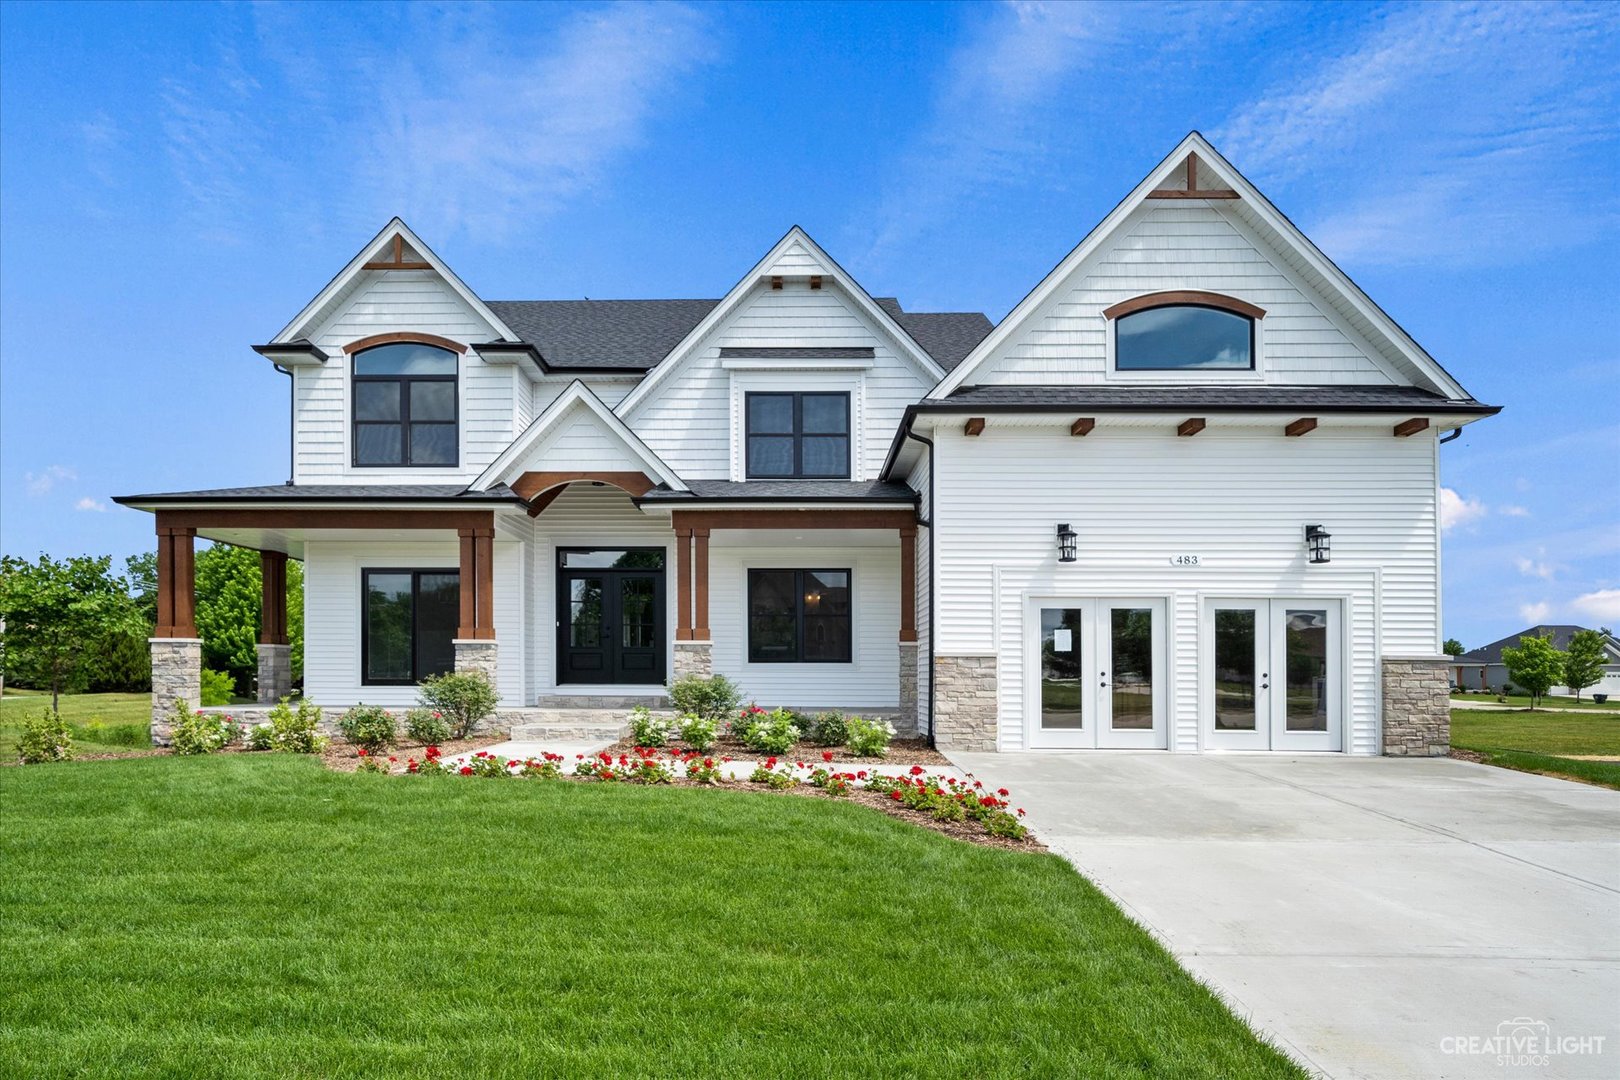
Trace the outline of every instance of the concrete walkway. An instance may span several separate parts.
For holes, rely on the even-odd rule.
[[[1454,760],[1093,752],[951,756],[985,782],[1009,786],[1038,835],[1114,898],[1244,1016],[1306,1065],[1332,1077],[1620,1077],[1620,792]],[[1565,1041],[1542,1061],[1504,1066],[1487,1044],[1501,1033]]]
[[[1543,704],[1536,706],[1535,713],[1550,713],[1588,715],[1603,717],[1620,716],[1620,710],[1607,704],[1603,707],[1594,707],[1581,708]],[[1499,711],[1528,713],[1528,706],[1499,703],[1494,701],[1473,702],[1455,699],[1451,699],[1451,709],[1459,710]]]

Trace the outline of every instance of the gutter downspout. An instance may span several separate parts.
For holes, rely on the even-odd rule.
[[[296,381],[292,370],[279,364],[273,364],[275,370],[289,376],[289,474],[284,486],[290,487],[294,486],[296,442]]]
[[[1443,436],[1438,440],[1439,444],[1444,444],[1454,440],[1462,434],[1463,428],[1459,427],[1452,430],[1450,433]]]
[[[933,440],[915,433],[908,422],[903,437],[916,440],[927,448],[929,460],[928,497],[929,513],[926,525],[929,529],[929,571],[927,584],[930,606],[929,646],[927,660],[928,689],[927,693],[928,713],[927,746],[935,748],[935,671],[936,614],[935,585],[936,563],[936,524],[938,511],[935,496],[935,457]]]

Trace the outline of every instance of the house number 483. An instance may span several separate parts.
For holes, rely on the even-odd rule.
[[[1171,565],[1181,567],[1195,567],[1200,565],[1200,556],[1195,554],[1181,554],[1171,556],[1169,561]]]

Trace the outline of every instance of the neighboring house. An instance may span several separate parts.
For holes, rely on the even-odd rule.
[[[305,560],[305,693],[319,704],[409,704],[420,677],[457,667],[492,672],[505,710],[576,697],[649,695],[684,672],[724,672],[761,704],[885,711],[949,749],[1077,747],[1434,753],[1446,748],[1448,671],[1439,648],[1439,436],[1498,410],[1477,402],[1199,135],[1188,136],[995,328],[979,313],[916,313],[870,294],[799,228],[790,229],[721,300],[484,301],[396,218],[259,352],[291,379],[293,464],[290,484],[124,497],[119,502],[156,513],[161,583],[153,710],[197,686],[191,554],[196,536],[261,549],[266,573],[262,695],[285,691],[284,558]]]
[[[1527,629],[1453,658],[1454,682],[1457,687],[1467,690],[1499,690],[1501,686],[1513,682],[1502,660],[1502,649],[1519,646],[1522,637],[1547,637],[1556,649],[1567,652],[1573,634],[1586,628],[1573,625],[1549,625],[1541,624]],[[1600,682],[1582,690],[1583,694],[1606,693],[1620,701],[1620,644],[1609,638],[1605,640],[1607,659]],[[1553,686],[1548,693],[1557,696],[1573,696],[1574,692],[1565,686]]]

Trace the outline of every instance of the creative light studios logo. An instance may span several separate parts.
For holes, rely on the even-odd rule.
[[[1558,1057],[1602,1054],[1606,1036],[1554,1035],[1548,1023],[1527,1017],[1518,1017],[1497,1023],[1495,1035],[1456,1035],[1443,1037],[1440,1042],[1441,1053],[1457,1055],[1494,1056],[1499,1066],[1546,1066]]]

